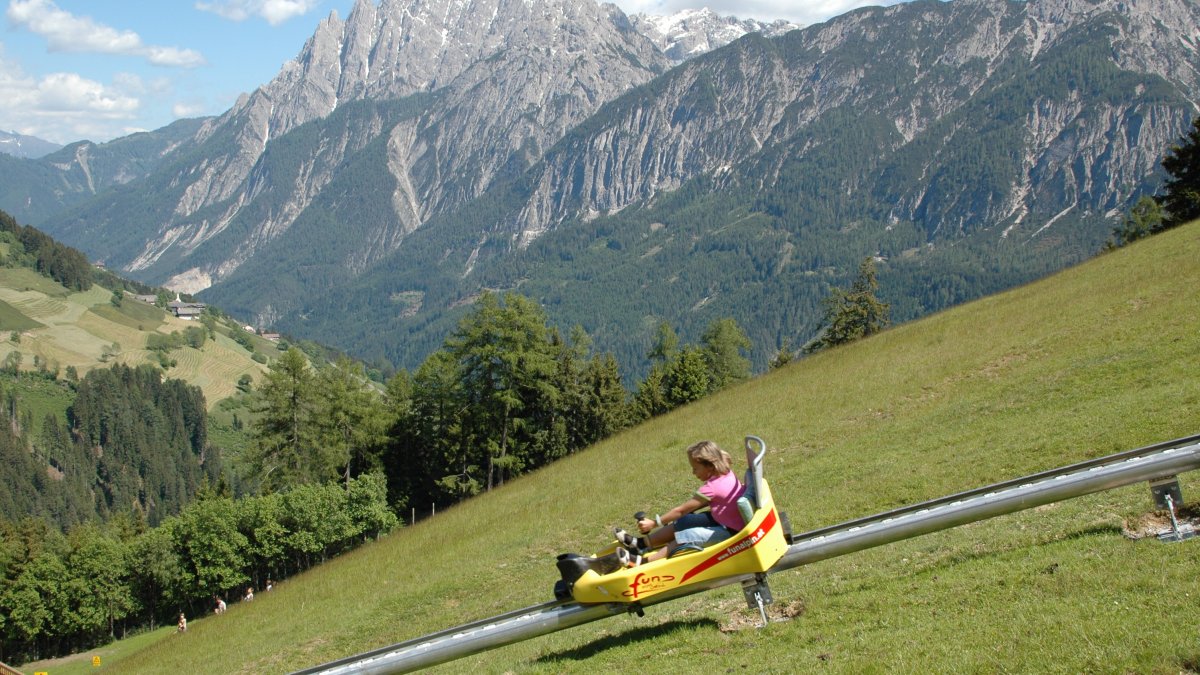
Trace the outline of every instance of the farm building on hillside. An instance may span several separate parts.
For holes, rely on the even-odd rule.
[[[173,313],[176,317],[187,320],[195,320],[199,318],[206,306],[204,303],[188,302],[181,301],[177,295],[176,300],[168,303],[168,310]]]

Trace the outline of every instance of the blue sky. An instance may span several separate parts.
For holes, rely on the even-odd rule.
[[[229,109],[240,95],[270,81],[285,62],[297,55],[320,21],[334,11],[344,20],[355,0],[152,0],[144,3],[127,0],[0,0],[5,5],[4,30],[0,31],[0,130],[30,135],[63,144],[83,139],[101,142],[139,131],[160,128],[179,118],[219,114]],[[770,20],[782,18],[810,24],[870,2],[863,0],[793,0],[787,3],[763,0],[619,0],[615,3],[628,13],[665,14],[706,5],[721,14]]]

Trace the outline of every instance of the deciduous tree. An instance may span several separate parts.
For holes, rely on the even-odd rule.
[[[194,600],[201,600],[243,585],[247,580],[249,541],[238,528],[237,510],[232,498],[212,497],[195,502],[172,522],[171,531],[184,568],[183,573],[185,584]]]

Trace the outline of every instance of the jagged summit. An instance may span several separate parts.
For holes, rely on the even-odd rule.
[[[1200,7],[1190,0],[929,0],[860,9],[801,30],[690,11],[671,17],[633,16],[590,0],[359,0],[344,19],[332,13],[276,77],[221,116],[145,136],[143,155],[126,142],[59,152],[38,170],[46,201],[74,191],[96,197],[44,221],[44,230],[133,277],[195,293],[255,321],[302,332],[319,324],[324,342],[382,343],[385,328],[435,333],[435,319],[468,302],[480,288],[536,288],[542,273],[556,275],[560,307],[577,306],[601,292],[645,301],[613,310],[689,321],[707,312],[744,313],[759,303],[719,292],[726,269],[755,267],[781,299],[819,293],[857,252],[849,242],[872,241],[870,254],[894,245],[893,272],[913,285],[913,313],[964,299],[984,268],[996,279],[1018,279],[1065,264],[1098,247],[1123,209],[1155,186],[1162,154],[1196,115],[1200,91]],[[688,278],[685,261],[696,251],[731,257],[710,283]],[[613,276],[572,291],[573,267],[598,252],[613,251],[601,267]],[[687,227],[724,219],[723,209],[738,227],[723,233],[701,229],[673,240],[666,219],[689,213]],[[632,256],[643,235],[614,235],[642,218],[656,218],[644,238],[668,238]],[[946,276],[922,256],[954,244],[958,255]],[[617,271],[653,260],[637,287],[619,286]],[[609,339],[639,340],[637,318],[606,327]],[[1029,246],[998,257],[982,249],[1005,241]],[[778,339],[783,320],[755,315],[771,332],[755,339]],[[592,236],[597,247],[565,250]],[[354,308],[357,297],[385,303]],[[789,316],[807,316],[812,308],[791,308]],[[574,320],[606,321],[594,312]],[[650,214],[666,201],[676,208]]]
[[[630,20],[639,31],[646,35],[669,57],[676,63],[724,46],[750,33],[760,33],[770,38],[803,27],[798,24],[781,20],[767,23],[751,19],[741,19],[731,16],[721,16],[707,8],[696,9],[683,10],[670,15],[657,16],[641,13],[630,16]]]

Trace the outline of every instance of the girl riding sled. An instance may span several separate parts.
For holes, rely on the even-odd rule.
[[[654,518],[643,517],[638,520],[638,529],[645,536],[635,537],[617,527],[613,533],[622,547],[617,549],[617,556],[623,566],[630,567],[672,555],[679,551],[700,550],[735,535],[746,524],[736,504],[746,489],[732,470],[730,455],[712,441],[701,441],[687,448],[687,454],[694,476],[704,482],[689,499],[671,510]],[[696,513],[706,506],[710,511]],[[657,549],[644,556],[643,551]]]

